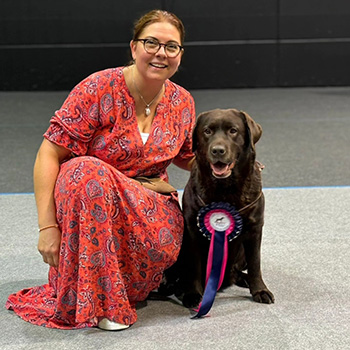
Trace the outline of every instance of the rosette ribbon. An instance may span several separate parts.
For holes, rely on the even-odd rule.
[[[241,217],[234,207],[228,203],[222,202],[217,203],[212,203],[201,208],[197,217],[198,226],[203,235],[209,239],[210,243],[207,262],[206,279],[205,289],[202,300],[197,310],[197,314],[191,318],[200,318],[206,315],[213,305],[217,290],[219,290],[223,281],[225,272],[228,255],[228,242],[236,238],[240,235],[242,228],[242,221]]]

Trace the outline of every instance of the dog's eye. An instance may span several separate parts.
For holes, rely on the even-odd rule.
[[[212,133],[211,129],[210,128],[206,128],[205,127],[204,132],[206,135],[211,135]]]
[[[232,127],[229,131],[231,133],[229,134],[233,134],[237,133],[237,129]]]

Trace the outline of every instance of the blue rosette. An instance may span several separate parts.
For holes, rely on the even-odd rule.
[[[217,291],[221,286],[224,277],[228,254],[228,242],[233,240],[241,234],[243,225],[242,219],[235,207],[228,203],[224,202],[212,203],[201,208],[197,217],[197,224],[200,230],[210,241],[207,263],[206,280],[206,284],[203,297],[197,313],[193,318],[200,318],[206,315],[212,307]]]
[[[229,230],[227,238],[229,242],[236,238],[240,235],[243,227],[243,222],[241,217],[235,207],[228,203],[224,202],[214,202],[201,208],[198,214],[197,219],[197,225],[202,233],[206,237],[210,240],[215,230],[212,223],[208,222],[208,214],[220,213],[225,214],[228,219],[233,223],[233,227],[231,226],[227,229]],[[222,225],[220,229],[225,228],[224,226],[225,222],[222,222]],[[219,224],[219,221],[216,223]]]

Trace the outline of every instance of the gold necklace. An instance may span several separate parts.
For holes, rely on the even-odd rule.
[[[145,115],[148,116],[151,114],[151,110],[150,107],[152,104],[154,102],[161,92],[163,88],[163,84],[162,86],[158,93],[156,95],[152,100],[151,102],[147,103],[144,99],[144,98],[141,94],[135,82],[134,75],[134,69],[133,67],[132,74],[133,84],[137,92],[142,100],[145,104],[146,105],[145,110]]]

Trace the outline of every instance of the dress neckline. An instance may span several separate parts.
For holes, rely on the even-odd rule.
[[[121,79],[122,85],[123,83],[123,88],[126,93],[131,100],[133,101],[133,106],[135,110],[135,100],[133,96],[132,96],[128,87],[126,81],[124,74],[124,69],[128,67],[119,67]],[[160,104],[164,104],[161,102],[167,97],[168,91],[168,78],[164,83],[164,91],[160,100],[157,105],[157,109]]]
[[[165,100],[168,94],[168,78],[164,83],[164,91],[160,100],[157,105],[155,110],[155,114],[152,121],[149,133],[141,133],[139,129],[137,120],[135,104],[135,100],[133,96],[132,96],[128,87],[125,80],[124,71],[123,71],[125,67],[120,67],[120,72],[122,87],[125,95],[128,99],[128,101],[132,107],[133,112],[132,113],[132,117],[140,139],[144,147],[152,137],[152,132],[159,119],[161,114],[164,114],[164,109],[166,105]],[[145,143],[143,140],[142,134],[149,134]]]

